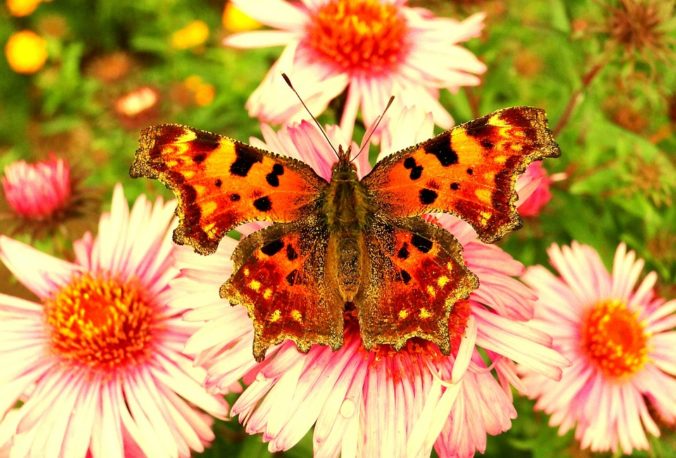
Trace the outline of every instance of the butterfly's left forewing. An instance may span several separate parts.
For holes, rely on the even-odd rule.
[[[226,232],[245,222],[258,221],[290,222],[303,217],[310,213],[327,183],[307,165],[299,161],[264,151],[222,136],[184,126],[167,124],[150,127],[143,130],[138,151],[130,170],[130,176],[157,178],[173,191],[178,199],[179,226],[174,233],[176,243],[192,245],[201,254],[213,253]]]

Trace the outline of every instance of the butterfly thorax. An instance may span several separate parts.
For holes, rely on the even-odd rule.
[[[363,231],[367,223],[367,215],[371,213],[369,209],[369,200],[365,188],[358,178],[355,166],[346,157],[341,157],[339,161],[333,166],[331,179],[324,203],[324,211],[328,225],[329,235],[328,257],[327,268],[343,300],[347,302],[352,302],[359,291],[365,267],[366,253]]]
[[[326,199],[324,203],[324,210],[330,230],[342,232],[347,231],[361,231],[366,223],[367,214],[369,214],[369,204],[366,190],[359,180],[354,164],[342,159],[333,166],[331,180],[326,193]]]

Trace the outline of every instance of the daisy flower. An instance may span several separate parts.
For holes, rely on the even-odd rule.
[[[656,296],[652,289],[658,277],[653,271],[638,281],[644,262],[622,244],[617,248],[611,274],[607,271],[596,251],[587,245],[574,243],[563,247],[553,245],[548,252],[551,263],[558,272],[557,276],[541,266],[529,268],[523,278],[540,295],[533,324],[553,336],[555,347],[573,363],[564,370],[561,380],[556,382],[524,369],[526,394],[537,399],[536,408],[551,414],[550,424],[559,426],[561,435],[575,427],[575,436],[583,448],[589,448],[593,451],[610,451],[630,454],[635,449],[648,449],[647,434],[659,437],[660,431],[649,410],[652,406],[665,423],[673,425],[676,420],[676,358],[673,350],[676,345],[676,300],[666,301]]]
[[[130,211],[120,186],[114,190],[111,212],[102,216],[96,239],[88,233],[74,244],[75,260],[71,262],[54,258],[7,237],[0,237],[0,259],[10,270],[38,299],[32,302],[0,293],[0,384],[3,388],[0,398],[0,449],[12,446],[12,456],[52,456],[83,457],[87,455],[121,457],[134,451],[150,456],[190,456],[190,450],[203,451],[203,445],[213,439],[209,414],[221,418],[227,414],[227,406],[221,398],[208,394],[201,385],[205,374],[181,350],[196,328],[181,320],[185,310],[172,305],[173,292],[168,286],[169,281],[180,274],[174,265],[175,248],[169,235],[173,225],[174,203],[164,204],[160,199],[153,205],[141,196]]]
[[[21,160],[11,163],[5,167],[3,175],[0,179],[3,202],[0,202],[0,221],[8,221],[5,233],[10,234],[21,232],[29,232],[35,237],[52,232],[65,223],[90,211],[98,200],[86,197],[81,185],[82,177],[73,171],[69,162],[52,154],[46,159],[31,163]]]
[[[325,110],[329,102],[343,92],[347,93],[340,123],[343,132],[350,139],[359,108],[365,125],[370,126],[384,108],[391,95],[395,95],[395,104],[416,105],[432,113],[435,124],[448,129],[453,123],[452,117],[438,101],[439,90],[443,88],[455,91],[464,86],[477,86],[486,67],[473,54],[457,44],[479,35],[483,27],[484,13],[476,14],[462,21],[436,17],[425,9],[408,7],[405,0],[304,0],[292,3],[279,0],[250,1],[232,0],[233,4],[254,19],[275,29],[234,34],[225,39],[224,44],[237,48],[251,48],[284,45],[285,49],[261,84],[252,94],[247,103],[249,114],[267,123],[281,124],[305,116],[302,106],[283,81],[282,72],[289,74],[312,112],[318,114]]]
[[[455,304],[449,322],[452,339],[452,356],[444,356],[435,345],[421,340],[412,340],[398,352],[385,345],[369,351],[363,347],[356,324],[347,322],[344,346],[337,351],[316,344],[307,354],[299,353],[293,343],[286,342],[269,350],[265,360],[258,365],[252,357],[253,327],[244,307],[232,307],[218,296],[219,287],[232,272],[230,256],[237,242],[227,237],[206,264],[192,254],[183,254],[179,261],[183,268],[183,276],[178,279],[183,296],[175,297],[178,307],[199,304],[185,319],[205,324],[188,342],[185,350],[207,369],[207,388],[213,391],[227,391],[241,378],[247,386],[232,409],[250,434],[261,433],[271,452],[286,450],[296,444],[314,424],[314,452],[316,456],[428,456],[434,447],[441,456],[472,456],[476,450],[485,451],[487,434],[496,434],[509,429],[516,412],[512,403],[510,383],[520,387],[513,360],[549,377],[557,378],[566,360],[551,349],[549,336],[528,326],[524,321],[532,316],[532,307],[536,298],[532,291],[513,277],[522,273],[524,267],[499,248],[481,243],[468,225],[448,216],[441,216],[437,222],[453,233],[465,247],[464,256],[469,268],[480,277],[481,286],[466,300]],[[305,121],[294,127],[285,127],[277,133],[265,125],[262,130],[265,141],[251,139],[252,145],[301,159],[313,166],[318,173],[327,178],[335,156],[315,126]],[[403,135],[415,132],[414,121],[420,121],[419,137],[411,135],[404,141],[410,145],[431,132],[433,119],[429,117],[422,119],[402,119],[409,128],[400,130]],[[345,145],[339,127],[327,128],[329,137],[337,144]],[[362,176],[371,169],[366,160],[357,165]]]

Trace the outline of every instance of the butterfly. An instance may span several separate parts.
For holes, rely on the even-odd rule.
[[[450,233],[423,218],[427,213],[442,212],[456,215],[470,224],[483,242],[494,242],[521,225],[515,208],[517,176],[533,161],[561,154],[541,109],[526,107],[505,108],[453,128],[419,144],[390,155],[376,164],[370,173],[360,180],[348,151],[340,148],[328,182],[301,161],[271,153],[223,136],[171,123],[143,129],[130,176],[157,178],[177,195],[179,223],[172,237],[177,244],[192,246],[197,253],[211,255],[227,232],[246,222],[270,220],[273,224],[242,239],[233,253],[233,273],[220,289],[220,296],[233,304],[244,304],[254,324],[253,355],[260,362],[269,347],[290,338],[305,353],[314,344],[324,344],[336,349],[342,347],[346,312],[355,317],[365,349],[388,344],[399,350],[413,337],[434,342],[444,354],[450,354],[449,316],[454,304],[478,288],[478,279],[464,264],[461,245]]]

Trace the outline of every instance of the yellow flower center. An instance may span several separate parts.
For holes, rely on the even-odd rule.
[[[400,62],[403,55],[408,49],[407,35],[408,29],[405,19],[397,6],[374,0],[333,0],[326,3],[312,15],[308,25],[306,43],[311,48],[344,71],[357,70],[376,72],[388,70]]]
[[[95,276],[85,274],[76,277],[45,304],[46,318],[51,330],[51,349],[58,355],[69,362],[97,369],[112,370],[129,364],[142,362],[149,356],[154,310],[145,298],[142,285],[135,281],[124,281],[103,275]]]
[[[608,377],[619,378],[633,374],[642,368],[647,359],[647,336],[643,326],[638,319],[637,313],[630,311],[624,303],[618,300],[606,300],[598,303],[589,311],[583,322],[582,331],[582,347],[593,363]]]

